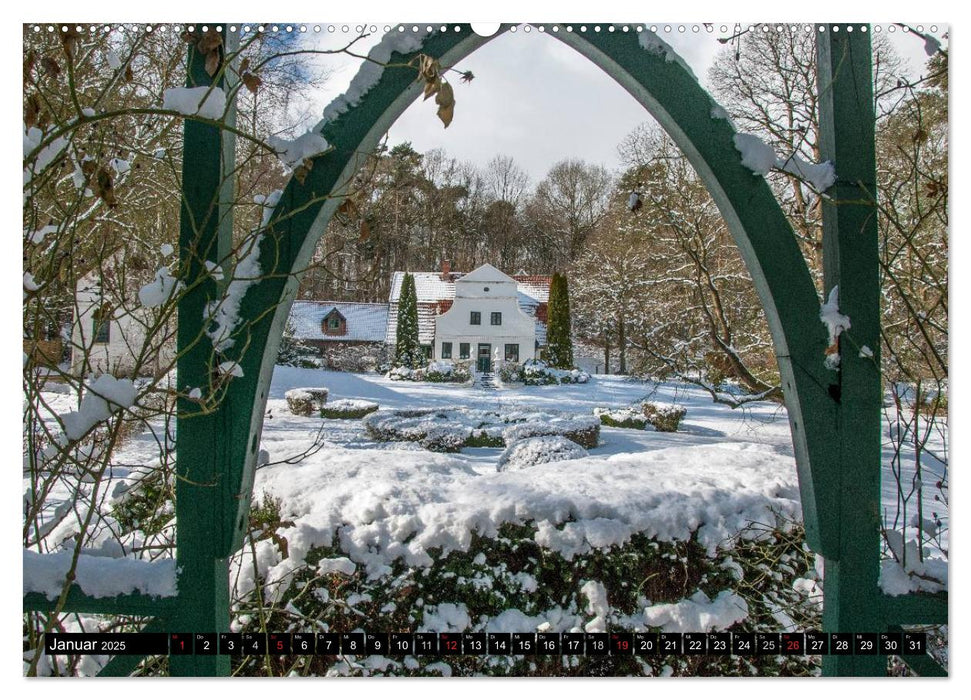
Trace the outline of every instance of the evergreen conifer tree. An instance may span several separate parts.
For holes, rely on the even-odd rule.
[[[425,366],[425,357],[419,341],[419,335],[416,288],[413,275],[406,273],[403,280],[399,299],[396,332],[396,343],[394,365],[398,367],[406,367],[415,369]]]
[[[555,272],[551,281],[548,308],[547,344],[547,358],[551,367],[569,369],[573,368],[573,353],[571,335],[571,322],[568,285],[566,276]]]

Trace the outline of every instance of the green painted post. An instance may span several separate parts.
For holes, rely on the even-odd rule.
[[[199,404],[180,398],[177,406],[176,511],[179,602],[168,631],[177,632],[226,632],[229,624],[228,560],[217,551],[218,535],[226,529],[225,518],[229,505],[223,489],[228,449],[225,426],[232,407],[226,399],[213,412],[199,416]],[[180,220],[180,262],[183,279],[191,284],[178,305],[177,367],[178,387],[184,393],[197,386],[207,393],[211,383],[213,363],[217,362],[203,327],[204,309],[219,291],[205,268],[205,260],[216,261],[229,245],[232,220],[221,200],[231,196],[231,185],[225,181],[234,164],[223,160],[233,149],[223,141],[234,137],[217,127],[187,118],[184,123],[184,144],[182,178],[183,199]],[[229,675],[229,656],[174,656],[169,657],[171,674],[181,676]],[[213,85],[213,81],[205,69],[205,57],[193,46],[189,46],[187,87]],[[230,38],[224,30],[224,42]]]
[[[838,285],[840,311],[850,318],[851,326],[839,339],[840,367],[832,373],[830,388],[838,416],[830,439],[839,442],[840,456],[838,512],[827,515],[838,522],[839,548],[835,556],[825,557],[825,585],[824,630],[848,632],[878,632],[886,629],[878,586],[880,548],[881,392],[880,361],[880,293],[877,221],[875,203],[875,128],[869,32],[847,31],[847,25],[827,25],[817,39],[820,140],[821,158],[833,162],[838,178],[823,205],[824,247],[824,284],[826,293]],[[885,675],[885,656],[826,656],[823,665],[824,675]],[[860,350],[865,346],[870,349],[870,356]]]

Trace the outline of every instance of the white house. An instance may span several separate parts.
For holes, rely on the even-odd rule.
[[[419,271],[411,273],[415,280],[419,327],[419,339],[430,359],[475,360],[477,364],[490,369],[494,361],[506,359],[506,345],[510,345],[509,358],[518,357],[518,363],[537,356],[539,349],[545,346],[549,288],[551,280],[549,276],[520,274],[509,276],[491,265],[486,264],[469,273],[453,272],[445,261],[440,272]],[[398,271],[393,274],[391,284],[386,343],[393,348],[396,342],[398,305],[405,272]],[[480,313],[480,323],[474,326],[471,319],[474,311]],[[485,359],[485,347],[480,355],[480,344],[489,346],[490,361]],[[457,305],[465,311],[451,313],[452,308]],[[492,312],[500,313],[494,326]],[[452,343],[451,347],[443,347],[441,343]]]
[[[519,293],[517,281],[491,265],[486,264],[456,280],[454,300],[450,308],[436,318],[433,346],[433,358],[443,360],[460,360],[474,358],[477,370],[481,372],[491,371],[494,358],[512,362],[521,362],[535,357],[538,346],[535,319],[522,311],[519,302]]]
[[[75,315],[71,336],[71,368],[73,374],[108,373],[119,376],[137,373],[142,375],[163,373],[171,368],[175,355],[175,322],[172,318],[160,325],[156,325],[156,319],[141,307],[137,299],[137,290],[148,278],[147,272],[125,265],[120,255],[107,260],[100,270],[93,270],[79,279],[76,289]]]

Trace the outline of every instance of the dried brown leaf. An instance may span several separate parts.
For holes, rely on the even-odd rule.
[[[35,50],[30,50],[25,57],[24,62],[24,82],[26,83],[30,81],[31,75],[35,65],[37,56]]]
[[[91,182],[91,188],[94,195],[102,199],[109,208],[113,208],[118,204],[113,187],[113,179],[109,170],[104,167],[99,167],[95,176]]]
[[[449,126],[453,118],[455,101],[452,86],[448,83],[443,81],[436,96],[436,102],[439,106],[437,114],[443,123],[445,128]]]
[[[453,89],[449,83],[442,81],[439,89],[436,95],[436,104],[445,107],[453,106],[455,103]]]
[[[61,72],[60,64],[52,57],[46,56],[41,59],[41,65],[44,71],[52,78],[57,78]]]
[[[370,236],[371,231],[369,226],[366,220],[362,219],[360,223],[359,232],[360,230],[359,238],[359,242],[366,241]]]
[[[454,114],[454,102],[447,106],[443,105],[439,107],[437,114],[443,123],[445,129],[448,127],[452,121]]]
[[[250,72],[246,72],[242,74],[241,79],[245,86],[251,93],[256,94],[258,89],[262,84],[262,81],[260,77]]]
[[[207,54],[219,50],[223,43],[222,34],[211,30],[206,32],[202,32],[200,37],[196,45],[200,53]]]
[[[247,72],[249,68],[250,62],[249,57],[244,57],[240,63],[239,72],[242,74]]]
[[[419,72],[422,78],[426,81],[433,81],[438,79],[440,75],[440,65],[437,59],[423,54],[419,56]]]
[[[61,33],[60,36],[63,47],[69,59],[73,62],[79,45],[80,35],[75,26],[71,26],[66,29],[68,30]]]
[[[337,213],[350,218],[357,218],[360,213],[359,207],[353,199],[349,198],[345,198],[337,208]]]
[[[221,58],[220,51],[217,49],[207,53],[205,64],[205,70],[209,76],[214,76],[219,69]]]
[[[29,128],[36,125],[40,114],[41,108],[40,101],[36,94],[32,94],[27,98],[24,113],[24,125]]]
[[[424,95],[423,99],[426,100],[430,97],[438,92],[441,84],[439,80],[434,80],[436,81],[426,82],[424,90]]]
[[[131,83],[134,79],[133,71],[131,65],[127,65],[125,69],[124,76],[124,81]]]
[[[294,176],[300,184],[304,184],[305,181],[310,169],[307,165],[307,161],[304,161],[301,165],[296,168],[293,173]]]

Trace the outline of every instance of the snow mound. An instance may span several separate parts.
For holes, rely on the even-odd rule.
[[[674,604],[661,604],[648,607],[644,609],[644,619],[647,626],[660,627],[662,632],[706,632],[726,629],[737,623],[746,619],[748,615],[748,606],[745,600],[733,591],[726,590],[721,592],[712,600],[703,592],[699,590],[692,596]]]
[[[176,563],[174,559],[157,559],[153,561],[97,556],[81,553],[76,568],[76,583],[85,594],[97,598],[103,598],[136,593],[159,597],[171,597],[177,595],[176,578]],[[52,600],[57,598],[63,589],[73,556],[73,550],[64,550],[51,554],[43,554],[23,549],[23,593],[40,593]]]
[[[78,411],[66,413],[60,417],[65,433],[70,440],[77,440],[100,422],[106,420],[114,413],[122,409],[128,408],[134,404],[137,396],[137,390],[131,379],[124,378],[118,379],[108,374],[103,374],[88,386],[80,405]]]
[[[500,456],[497,467],[498,471],[520,470],[542,464],[577,459],[587,456],[587,451],[569,439],[558,435],[528,438],[514,442]]]
[[[226,96],[222,89],[216,87],[202,86],[191,88],[171,88],[164,91],[162,109],[175,111],[186,116],[196,116],[216,120],[221,119],[226,110]]]
[[[324,121],[331,121],[357,104],[380,80],[384,70],[384,65],[390,61],[393,51],[403,55],[417,51],[431,34],[419,32],[398,31],[398,27],[393,27],[369,52],[367,58],[362,64],[358,72],[353,78],[347,91],[336,98],[324,109]]]
[[[819,192],[825,191],[835,183],[837,178],[833,164],[829,162],[817,164],[808,162],[795,153],[786,158],[777,157],[773,147],[765,143],[758,136],[751,134],[739,133],[734,136],[735,147],[742,154],[742,164],[755,174],[765,176],[774,168],[794,175],[810,185]]]
[[[319,134],[312,132],[308,132],[293,140],[288,140],[271,135],[267,140],[267,144],[275,151],[282,162],[291,169],[298,167],[305,159],[311,158],[324,152],[329,148],[328,142]]]
[[[289,544],[286,560],[274,545],[267,545],[267,576],[295,570],[312,547],[339,545],[344,554],[374,578],[385,575],[397,559],[410,566],[428,566],[451,551],[469,551],[474,535],[494,539],[503,524],[537,524],[537,544],[558,551],[580,551],[611,546],[637,533],[666,542],[695,539],[712,555],[748,529],[752,522],[783,528],[802,517],[794,462],[769,448],[718,443],[602,457],[588,456],[571,461],[539,464],[528,469],[481,474],[459,457],[432,452],[399,450],[390,461],[385,451],[337,448],[315,454],[298,465],[276,465],[259,470],[255,490],[280,500],[281,516],[294,524],[279,531]]]

